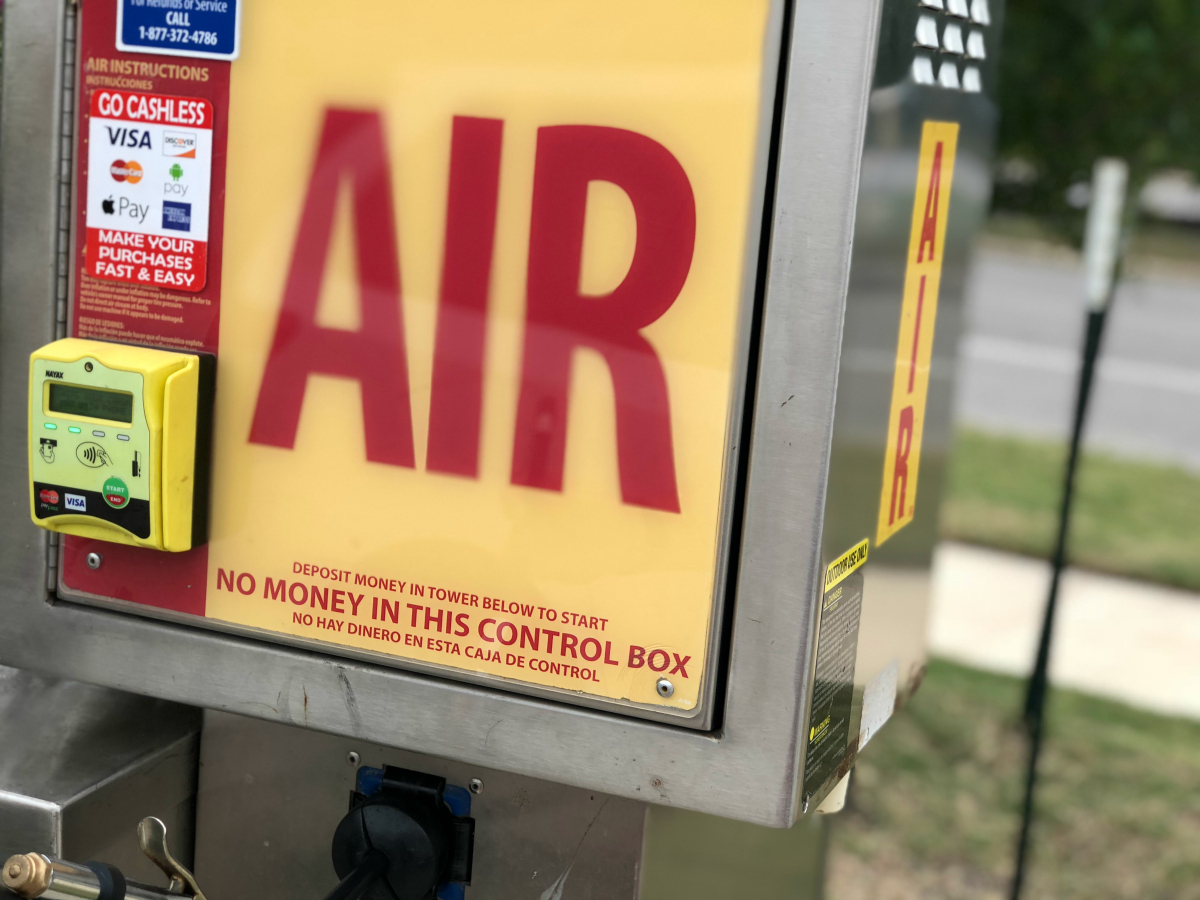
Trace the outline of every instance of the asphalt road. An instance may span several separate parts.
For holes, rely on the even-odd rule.
[[[960,350],[956,411],[959,422],[996,432],[1041,437],[1065,437],[1069,432],[1084,325],[1081,263],[1065,257],[1033,255],[987,247],[977,251],[968,287],[966,331]],[[1158,273],[1126,277],[1119,288],[1108,322],[1085,438],[1087,445],[1133,457],[1178,462],[1200,470],[1200,274]]]

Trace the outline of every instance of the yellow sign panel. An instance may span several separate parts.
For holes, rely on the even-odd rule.
[[[868,557],[869,539],[864,539],[828,565],[826,572],[824,587],[824,593],[830,590],[866,563]]]
[[[257,0],[244,11],[242,56],[232,67],[212,525],[206,616],[226,622],[554,688],[686,710],[696,709],[710,642],[737,344],[759,142],[770,0],[615,0],[581,5],[552,0],[425,2]]]
[[[925,122],[923,129],[902,308],[877,530],[876,546],[881,545],[913,520],[915,512],[922,441],[946,232],[959,127],[957,123]]]

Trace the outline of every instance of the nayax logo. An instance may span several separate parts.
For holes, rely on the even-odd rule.
[[[144,175],[144,171],[141,165],[135,161],[124,161],[119,159],[114,161],[110,167],[110,173],[114,180],[118,182],[127,182],[131,184],[136,184],[140,182]]]

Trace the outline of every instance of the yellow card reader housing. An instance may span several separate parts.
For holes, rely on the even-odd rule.
[[[169,551],[184,551],[207,541],[208,483],[215,361],[209,354],[190,354],[98,341],[68,338],[48,344],[30,355],[29,452],[31,515],[35,525],[57,532]]]

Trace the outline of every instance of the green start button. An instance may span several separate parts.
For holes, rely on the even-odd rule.
[[[129,497],[128,487],[120,478],[114,477],[110,477],[105,481],[102,491],[106,503],[112,507],[117,508],[122,508],[128,503]]]

